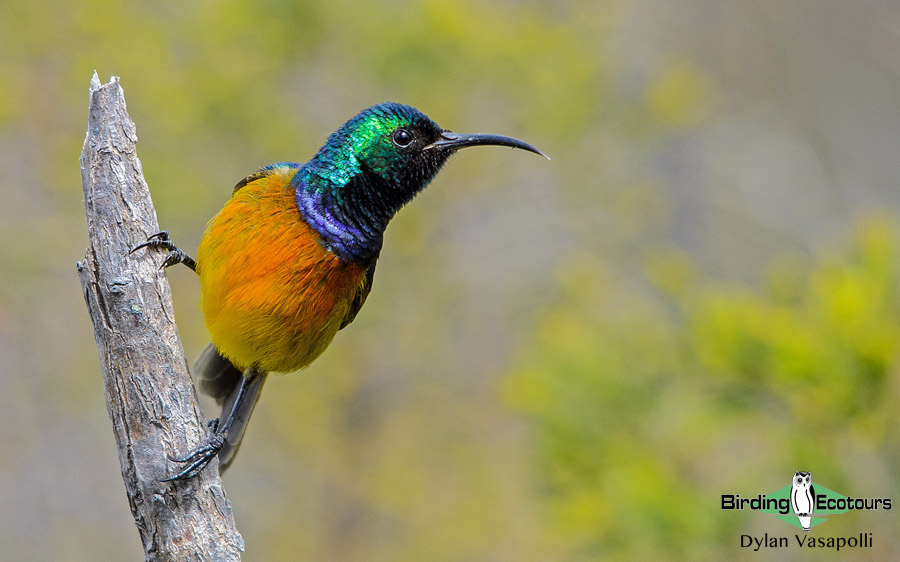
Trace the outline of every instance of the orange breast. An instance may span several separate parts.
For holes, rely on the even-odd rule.
[[[302,219],[296,205],[294,191],[289,182],[296,169],[276,168],[271,174],[250,182],[235,193],[219,214],[210,221],[198,250],[197,260],[202,292],[202,308],[212,341],[222,354],[242,369],[254,364],[265,371],[290,372],[306,366],[323,352],[338,330],[365,278],[365,268],[341,260],[318,244],[316,235]]]

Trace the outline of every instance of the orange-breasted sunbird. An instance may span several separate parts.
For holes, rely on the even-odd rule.
[[[202,389],[222,405],[221,417],[211,421],[205,442],[185,457],[169,459],[180,464],[180,470],[163,481],[194,477],[218,454],[222,470],[231,464],[269,372],[293,372],[309,365],[326,349],[338,331],[353,321],[368,296],[387,225],[396,212],[428,184],[452,154],[462,147],[499,144],[546,156],[532,145],[510,137],[482,134],[458,134],[443,129],[423,113],[407,105],[386,102],[364,110],[331,134],[324,146],[305,164],[284,162],[269,165],[238,182],[223,209],[208,223],[194,261],[172,243],[163,231],[135,248],[152,247],[169,250],[163,266],[184,263],[198,274],[201,286],[201,307],[212,342],[197,359],[193,371]]]

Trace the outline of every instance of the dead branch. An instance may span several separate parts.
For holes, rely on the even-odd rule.
[[[159,266],[163,256],[155,250],[128,255],[129,250],[159,230],[156,215],[135,148],[135,126],[126,111],[124,95],[116,77],[102,87],[95,72],[91,82],[89,124],[81,159],[81,168],[90,245],[83,261],[76,264],[98,347],[108,412],[112,422],[127,497],[149,561],[238,561],[243,547],[215,462],[195,478],[183,482],[159,483],[176,468],[166,457],[193,449],[205,436],[195,392],[187,368],[184,352],[177,334],[169,285]]]

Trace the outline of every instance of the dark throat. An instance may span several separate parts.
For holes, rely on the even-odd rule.
[[[303,167],[294,177],[292,183],[296,191],[297,204],[303,218],[319,236],[324,247],[342,259],[367,267],[375,263],[382,247],[384,230],[395,213],[408,199],[400,196],[403,190],[390,185],[382,178],[363,169],[356,173],[343,185]]]

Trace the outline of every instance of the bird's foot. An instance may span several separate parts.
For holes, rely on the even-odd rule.
[[[181,263],[190,268],[191,270],[196,271],[196,263],[194,259],[189,256],[172,242],[167,231],[165,230],[152,235],[143,243],[133,248],[129,251],[129,255],[142,248],[151,248],[168,250],[168,254],[159,269],[164,269],[176,264]]]
[[[165,482],[189,479],[196,476],[207,466],[223,447],[227,433],[227,429],[223,427],[223,431],[219,431],[219,418],[209,421],[207,435],[204,444],[199,447],[183,458],[168,457],[170,461],[182,464],[187,464],[187,466],[177,473],[169,477],[160,480],[160,482]]]

